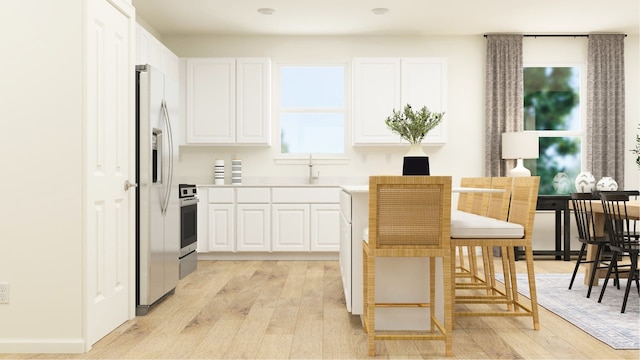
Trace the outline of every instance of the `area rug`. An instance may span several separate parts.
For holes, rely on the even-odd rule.
[[[539,305],[561,317],[587,333],[615,349],[640,349],[640,299],[634,283],[632,285],[625,313],[620,313],[627,279],[621,279],[620,290],[615,287],[610,279],[601,304],[597,302],[602,286],[593,287],[591,297],[586,299],[587,287],[584,283],[582,274],[577,274],[572,290],[567,289],[572,274],[536,274],[536,286]],[[518,291],[523,295],[529,297],[529,291],[528,286],[519,286]],[[518,274],[518,284],[527,284],[526,274]]]

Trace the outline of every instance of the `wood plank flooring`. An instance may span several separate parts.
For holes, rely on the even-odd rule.
[[[367,359],[366,337],[358,316],[352,316],[346,311],[338,261],[222,261],[199,261],[197,271],[181,281],[175,293],[150,311],[147,315],[130,320],[96,343],[90,352],[83,354],[0,354],[0,359],[320,359]],[[541,307],[539,331],[532,330],[531,318],[486,318],[462,317],[457,319],[453,335],[455,359],[639,359],[640,351],[614,350]],[[376,358],[431,359],[444,359],[444,344],[440,341],[378,341]],[[571,272],[575,262],[536,260],[536,273]]]

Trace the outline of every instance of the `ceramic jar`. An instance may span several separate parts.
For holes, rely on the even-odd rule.
[[[596,181],[593,175],[588,171],[584,171],[586,172],[582,172],[576,177],[575,182],[576,192],[593,192],[596,188]]]
[[[611,177],[605,176],[597,182],[596,187],[598,191],[615,191],[618,189],[618,185],[616,181]]]
[[[563,172],[559,172],[553,179],[553,186],[557,194],[567,194],[569,193],[571,189],[570,188],[571,182],[568,174],[567,174]]]

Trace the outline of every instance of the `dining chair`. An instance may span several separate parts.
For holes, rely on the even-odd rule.
[[[487,208],[487,217],[503,221],[508,221],[508,216],[512,190],[513,182],[513,177],[503,177],[497,176],[491,178],[491,189],[502,190],[502,192],[495,192],[489,193],[489,200]],[[485,263],[484,267],[486,276],[485,276],[487,284],[490,289],[495,289],[494,250],[493,252],[494,247],[485,247],[483,250],[483,259]],[[503,270],[508,268],[508,263],[506,257],[501,257],[502,261]]]
[[[461,186],[475,187],[480,188],[488,188],[503,191],[499,192],[488,192],[482,193],[482,202],[486,204],[486,211],[474,211],[473,205],[469,205],[465,211],[500,220],[507,221],[513,177],[491,177],[489,178],[465,178],[461,179]],[[481,276],[476,258],[475,247],[466,248],[469,255],[469,268],[464,267],[464,253],[460,251],[461,247],[457,247],[459,267],[457,266],[456,278],[462,281],[456,281],[456,289],[486,289],[491,292],[495,287],[494,280],[494,266],[493,247],[487,247],[481,248],[482,259],[483,263],[483,273]],[[503,267],[507,267],[506,258],[503,258]],[[472,281],[464,281],[466,277]],[[460,203],[458,209],[461,209]]]
[[[503,270],[504,288],[495,287],[496,294],[453,295],[456,304],[466,304],[473,305],[465,310],[461,307],[455,307],[454,316],[496,316],[500,317],[521,316],[528,316],[532,317],[534,329],[539,330],[539,319],[533,260],[532,238],[536,204],[540,179],[537,175],[529,177],[514,177],[508,216],[508,222],[522,227],[521,236],[462,238],[451,237],[451,252],[455,255],[455,246],[461,246],[500,247],[506,260],[507,267]],[[514,247],[520,247],[524,249],[525,262],[530,298],[528,302],[519,297],[516,272]],[[506,305],[506,309],[492,306],[478,309],[473,304],[500,305]]]
[[[400,340],[443,340],[445,344],[445,356],[452,356],[453,303],[452,298],[452,269],[450,239],[451,217],[451,176],[369,176],[369,224],[367,237],[363,239],[364,328],[368,336],[368,352],[370,356],[375,356],[375,341],[383,339]],[[423,302],[415,303],[381,302],[376,299],[376,259],[382,257],[429,257],[429,274],[415,274],[424,277],[429,284],[429,297]],[[425,308],[425,322],[427,330],[422,331],[385,331],[376,329],[376,308]],[[438,319],[436,315],[436,283],[441,283],[443,287],[443,303],[438,305],[444,309],[444,319]],[[436,258],[442,258],[441,279],[436,280]]]
[[[486,281],[479,276],[476,247],[466,247],[466,255],[464,248],[458,246],[457,253],[457,258],[453,260],[456,271],[454,276],[459,279],[468,279],[472,283],[481,286]],[[484,216],[488,210],[489,196],[489,192],[461,192],[458,196],[457,210]],[[492,177],[463,177],[460,181],[460,186],[470,188],[491,188]],[[486,257],[483,252],[483,262],[486,262]]]
[[[576,262],[568,289],[572,289],[580,265],[587,264],[591,264],[591,271],[589,275],[589,283],[586,297],[589,298],[595,281],[595,275],[599,269],[607,269],[609,264],[604,257],[609,244],[609,238],[606,234],[603,236],[597,236],[596,225],[593,215],[592,203],[593,197],[592,193],[577,193],[575,192],[570,194],[578,232],[578,239],[581,243],[581,247]],[[596,251],[592,260],[586,258],[586,250],[588,245],[595,246]]]
[[[604,193],[603,191],[600,195],[605,216],[605,227],[609,235],[610,243],[609,245],[612,251],[612,257],[610,261],[598,301],[599,303],[602,301],[612,270],[616,268],[618,264],[618,257],[622,255],[629,255],[630,259],[630,264],[621,313],[625,313],[628,298],[632,282],[635,280],[636,286],[640,296],[640,284],[638,270],[638,255],[640,251],[639,235],[636,225],[639,220],[629,217],[627,204],[629,201],[629,195],[624,193]]]

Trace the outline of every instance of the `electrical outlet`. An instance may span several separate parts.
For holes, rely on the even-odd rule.
[[[0,304],[5,303],[9,303],[9,283],[5,282],[0,282]]]

